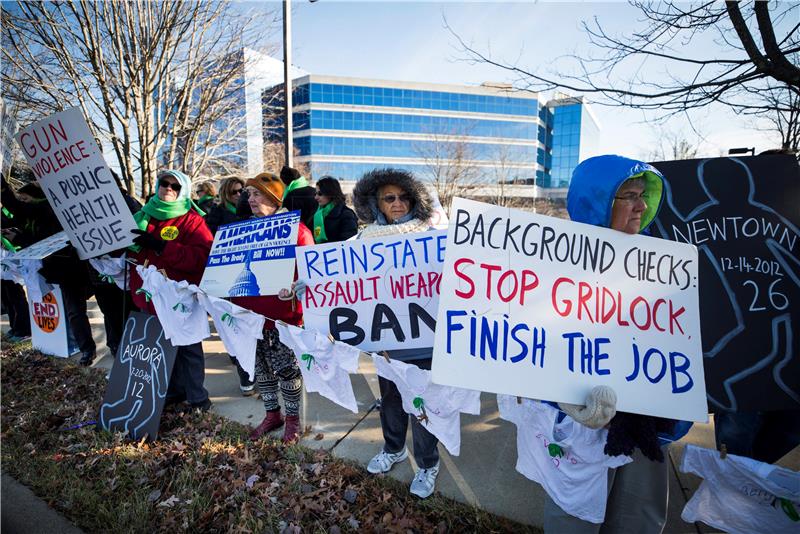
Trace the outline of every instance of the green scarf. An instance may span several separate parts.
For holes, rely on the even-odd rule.
[[[206,214],[196,206],[192,200],[188,198],[180,199],[170,202],[160,200],[157,196],[153,196],[133,217],[137,225],[140,230],[146,230],[151,217],[157,220],[163,221],[179,217],[184,215],[193,207],[202,217]],[[128,248],[137,253],[141,248],[137,245],[132,245]]]
[[[286,196],[292,191],[296,189],[309,186],[307,179],[303,176],[299,176],[301,177],[293,181],[285,188],[282,200],[285,200]]]
[[[238,213],[237,212],[236,206],[231,202],[227,201],[225,203],[225,208],[230,212],[234,214]]]
[[[328,239],[325,231],[324,222],[325,217],[330,213],[335,206],[333,202],[330,202],[323,206],[319,206],[314,215],[314,238],[316,243],[322,243],[327,241]]]
[[[3,248],[4,248],[12,252],[15,252],[21,248],[21,247],[17,246],[14,246],[9,240],[4,237],[1,237],[2,243]]]
[[[205,194],[199,200],[198,198],[197,204],[201,204],[207,201],[213,201],[214,197],[213,195]]]

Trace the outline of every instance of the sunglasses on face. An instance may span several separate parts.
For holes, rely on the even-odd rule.
[[[241,188],[233,190],[229,193],[233,196],[241,194],[243,189]]]
[[[179,183],[174,183],[169,181],[165,179],[159,179],[159,186],[164,188],[171,189],[176,192],[180,192],[180,191],[182,187]]]
[[[406,194],[399,195],[389,194],[382,197],[381,198],[382,201],[388,204],[392,204],[398,200],[403,203],[411,203],[411,197]]]

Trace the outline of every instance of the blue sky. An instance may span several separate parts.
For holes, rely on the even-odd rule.
[[[580,26],[581,21],[597,16],[605,29],[618,33],[642,27],[637,23],[638,11],[622,2],[390,2],[374,1],[352,2],[321,0],[311,3],[307,1],[293,1],[293,63],[311,73],[396,80],[462,84],[479,84],[484,81],[511,82],[514,76],[498,68],[466,62],[457,42],[444,26],[443,19],[466,41],[498,58],[516,60],[529,69],[547,73],[557,64],[563,67],[566,54],[586,52],[588,41]],[[694,111],[690,118],[701,138],[692,131],[686,117],[675,117],[664,126],[668,131],[682,133],[690,140],[701,145],[701,155],[718,156],[731,147],[755,146],[757,151],[776,147],[775,138],[754,128],[752,119],[738,117],[723,107]],[[657,139],[659,130],[651,120],[654,116],[636,110],[602,106],[593,106],[601,126],[601,146],[603,151],[645,157]],[[724,55],[725,49],[708,39],[682,51],[690,56],[710,51]],[[651,76],[667,75],[663,65],[641,64],[639,73],[646,72]],[[249,9],[280,9],[278,2],[246,2],[242,7]],[[273,34],[272,43],[280,39],[280,34]]]

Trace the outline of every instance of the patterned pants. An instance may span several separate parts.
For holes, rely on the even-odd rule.
[[[278,330],[273,329],[265,331],[264,339],[257,341],[255,368],[256,379],[259,393],[264,403],[265,411],[279,410],[278,395],[279,388],[283,397],[286,416],[298,416],[302,385],[302,375],[296,361],[293,351],[280,342]]]

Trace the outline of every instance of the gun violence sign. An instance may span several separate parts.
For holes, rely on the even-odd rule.
[[[693,246],[558,219],[462,199],[454,199],[448,233],[432,366],[434,383],[544,400],[583,404],[588,392],[596,385],[609,385],[617,392],[619,411],[696,421],[707,421],[697,285],[697,249]]]
[[[24,154],[58,219],[82,259],[88,259],[129,246],[133,241],[131,231],[137,227],[120,191],[87,125],[79,108],[73,108],[37,122],[19,132],[16,138]]]
[[[433,231],[325,244],[298,248],[298,266],[299,278],[304,279],[308,287],[302,297],[305,328],[329,333],[336,339],[368,351],[432,347],[445,247],[446,231]]]

